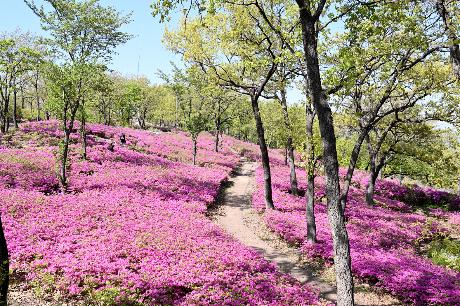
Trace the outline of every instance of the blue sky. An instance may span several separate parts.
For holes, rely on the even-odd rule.
[[[126,75],[137,75],[138,59],[140,63],[139,70],[141,75],[146,75],[153,83],[162,82],[155,73],[160,69],[164,71],[170,71],[170,61],[179,62],[179,57],[175,56],[164,48],[161,41],[165,24],[160,24],[158,18],[154,18],[151,14],[150,3],[154,0],[118,0],[114,1],[106,0],[101,0],[101,3],[113,6],[118,10],[126,13],[133,12],[132,18],[133,20],[130,24],[125,26],[123,30],[131,34],[135,35],[129,42],[117,49],[118,55],[113,56],[113,64],[109,67]],[[19,28],[23,31],[30,31],[34,33],[43,35],[38,17],[34,15],[22,0],[1,0],[2,6],[0,10],[0,32],[8,31],[9,32]],[[39,0],[35,3],[42,3]]]

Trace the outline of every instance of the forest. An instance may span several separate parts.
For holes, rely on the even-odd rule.
[[[346,0],[150,0],[144,9],[151,14],[150,23],[142,26],[162,28],[162,44],[176,59],[168,71],[154,68],[157,79],[112,69],[119,48],[137,35],[124,30],[134,16],[100,0],[24,0],[24,6],[40,23],[44,35],[21,29],[0,32],[0,305],[460,305],[460,0],[376,0],[368,1]]]

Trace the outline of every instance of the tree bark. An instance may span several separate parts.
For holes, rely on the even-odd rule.
[[[220,131],[216,130],[215,141],[215,152],[218,152],[219,150],[219,132]]]
[[[436,8],[439,14],[443,21],[446,32],[451,44],[449,48],[452,65],[453,72],[457,79],[460,80],[460,46],[458,42],[458,37],[456,33],[455,27],[452,23],[449,11],[446,5],[445,0],[436,0]]]
[[[18,127],[17,116],[17,90],[14,90],[13,93],[13,120],[14,126],[17,130]]]
[[[215,121],[215,152],[218,152],[219,150],[219,139],[221,127],[220,118],[218,117]]]
[[[365,138],[368,134],[367,130],[364,131],[362,130],[355,144],[351,154],[348,168],[347,173],[344,180],[343,187],[341,195],[340,200],[341,207],[343,212],[345,212],[348,195],[351,182],[353,175],[359,156],[362,144]]]
[[[193,145],[193,165],[196,165],[197,148],[197,137],[193,137],[192,139]]]
[[[67,190],[67,164],[69,149],[70,139],[71,129],[67,128],[65,128],[64,134],[64,140],[62,148],[61,159],[60,176],[60,180],[61,186],[64,192],[68,191]]]
[[[3,134],[7,132],[9,127],[8,120],[9,101],[10,99],[9,93],[8,93],[5,100],[4,101],[3,110],[1,130]]]
[[[288,134],[287,138],[286,153],[287,160],[289,164],[290,170],[290,181],[291,191],[293,195],[298,195],[298,185],[295,168],[295,160],[293,143],[292,132],[292,128],[290,123],[288,109],[287,105],[286,92],[283,87],[280,91],[281,98],[280,101],[282,108],[284,122],[287,129]]]
[[[353,278],[351,272],[351,261],[348,234],[345,225],[344,215],[340,205],[340,190],[338,170],[338,161],[336,147],[336,140],[335,136],[331,110],[322,87],[317,49],[317,41],[316,24],[319,15],[312,16],[304,1],[298,0],[300,20],[303,39],[303,43],[306,66],[308,91],[311,101],[315,107],[319,122],[319,127],[323,145],[323,163],[325,168],[326,178],[326,187],[328,218],[332,234],[334,251],[334,261],[336,274],[337,292],[337,303],[339,306],[350,305],[354,305],[353,286]]]
[[[375,184],[377,179],[378,173],[376,173],[377,169],[376,170],[375,162],[371,162],[371,167],[370,171],[369,180],[366,189],[366,203],[371,206],[374,205],[374,201],[373,196],[374,198]],[[375,159],[375,156],[371,158]]]
[[[38,75],[37,75],[34,86],[35,88],[36,101],[37,109],[37,121],[39,121],[41,120],[40,113],[40,99],[38,87]]]
[[[316,223],[314,210],[315,202],[315,198],[314,191],[315,187],[314,183],[315,173],[314,175],[315,167],[315,156],[313,136],[314,113],[312,108],[312,106],[307,104],[306,107],[306,166],[307,186],[305,198],[306,198],[306,211],[307,233],[307,240],[311,242],[317,242],[316,231]]]
[[[264,129],[259,109],[257,97],[256,99],[252,94],[251,97],[251,103],[256,124],[259,145],[261,152],[262,163],[264,174],[264,189],[266,208],[269,209],[275,209],[273,202],[272,193],[271,174],[270,169],[268,149],[266,143],[264,133]]]
[[[82,144],[82,158],[85,160],[87,160],[87,142],[86,123],[86,115],[83,114],[82,116],[80,132],[81,132]]]
[[[9,282],[9,257],[6,239],[5,238],[3,228],[1,217],[0,213],[0,306],[7,306],[7,298]]]

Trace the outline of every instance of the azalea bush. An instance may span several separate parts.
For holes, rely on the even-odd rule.
[[[447,305],[460,305],[460,273],[437,264],[428,258],[419,254],[420,247],[433,240],[448,236],[451,230],[442,227],[442,222],[451,217],[457,218],[458,214],[442,211],[442,217],[436,221],[421,213],[413,212],[412,207],[385,194],[381,189],[376,197],[376,205],[372,207],[365,202],[365,185],[358,177],[350,191],[346,212],[347,226],[350,242],[353,274],[357,277],[373,285],[378,286],[395,295],[405,302],[418,305],[434,304]],[[316,188],[315,192],[316,202],[315,210],[318,242],[313,245],[306,240],[305,197],[292,196],[289,192],[289,167],[281,165],[272,166],[273,196],[276,210],[266,212],[263,200],[263,172],[261,168],[256,170],[257,189],[253,196],[253,205],[260,213],[265,211],[264,218],[267,226],[290,243],[299,247],[305,256],[320,259],[328,264],[333,264],[333,245],[328,222],[326,205],[323,201],[325,193],[325,178],[319,175],[315,180]],[[306,175],[303,170],[298,169],[299,188],[306,189],[305,179]],[[396,182],[385,182],[389,185]]]
[[[221,153],[214,153],[212,136],[203,134],[198,140],[199,151],[198,162],[201,167],[191,165],[191,149],[189,137],[182,133],[155,134],[150,132],[88,124],[88,161],[80,160],[78,134],[71,136],[76,140],[72,145],[69,192],[64,194],[58,190],[54,167],[57,147],[42,145],[55,143],[55,139],[61,137],[57,121],[25,124],[21,131],[15,134],[15,142],[24,143],[22,150],[5,146],[0,149],[0,174],[4,179],[0,189],[0,210],[10,251],[12,273],[24,275],[37,292],[48,295],[58,291],[65,297],[104,304],[115,304],[250,305],[309,305],[318,303],[317,294],[308,287],[277,271],[274,265],[262,258],[257,252],[242,245],[209,220],[205,215],[207,208],[216,198],[221,184],[240,159],[233,147],[237,142],[225,137]],[[120,144],[120,134],[126,135],[126,144]]]
[[[376,181],[376,194],[391,199],[396,200],[408,205],[404,208],[414,209],[419,208],[441,208],[448,211],[460,211],[460,196],[446,191],[437,189],[427,186],[420,186],[416,184],[405,185],[394,179],[384,179]],[[355,169],[351,185],[359,189],[364,189],[367,185],[369,177],[369,172]],[[340,168],[339,172],[341,177],[345,177],[346,169]]]

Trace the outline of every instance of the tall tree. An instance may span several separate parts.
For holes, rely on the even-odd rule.
[[[266,87],[276,70],[281,48],[277,39],[268,33],[267,29],[253,16],[254,12],[238,5],[226,5],[222,9],[226,11],[207,15],[192,21],[183,22],[179,30],[175,32],[167,32],[165,41],[170,49],[182,55],[184,60],[198,64],[209,75],[215,78],[221,86],[249,96],[255,121],[264,172],[264,183],[266,207],[270,210],[274,208],[272,195],[271,178],[268,149],[265,138],[265,132],[259,109],[259,100],[263,94]]]
[[[27,46],[20,45],[19,37],[10,37],[12,38],[0,39],[0,96],[1,100],[0,109],[0,120],[1,118],[0,130],[4,133],[8,131],[11,117],[10,110],[11,95],[13,94],[13,98],[14,108],[16,104],[17,91],[19,90],[19,80],[26,72],[30,70],[33,62],[39,61],[39,52]]]
[[[349,163],[340,198],[342,209],[345,210],[350,185],[362,145],[371,129],[380,121],[388,116],[415,106],[418,101],[429,94],[432,83],[431,78],[421,79],[413,72],[426,61],[434,58],[441,47],[434,43],[434,38],[424,32],[424,23],[420,16],[410,13],[415,7],[407,0],[399,3],[387,3],[383,2],[373,5],[364,6],[357,10],[350,11],[345,19],[345,30],[338,40],[331,40],[339,46],[339,51],[325,61],[334,65],[327,73],[327,81],[333,84],[341,84],[339,91],[338,108],[347,112],[354,112],[357,116],[357,137],[349,159]]]
[[[123,16],[111,7],[104,7],[96,0],[79,1],[75,0],[46,0],[50,8],[49,12],[42,6],[37,6],[34,1],[23,0],[40,19],[43,29],[49,33],[51,37],[45,40],[60,57],[60,64],[54,64],[49,71],[53,75],[49,78],[55,83],[54,90],[55,98],[62,98],[61,109],[62,127],[65,135],[61,150],[60,181],[64,191],[67,187],[68,181],[67,176],[68,154],[70,138],[77,112],[84,98],[84,94],[89,84],[90,73],[93,66],[110,60],[116,46],[125,42],[129,39],[129,35],[120,31],[120,27],[130,21],[129,16]]]
[[[314,8],[310,1],[300,0],[295,0],[298,6],[299,20],[301,27],[303,42],[303,47],[305,62],[305,67],[307,78],[307,89],[309,96],[311,102],[315,108],[319,123],[320,134],[322,139],[323,151],[323,158],[322,158],[326,176],[326,191],[329,223],[331,228],[333,241],[338,301],[338,305],[354,305],[353,284],[353,278],[351,272],[351,261],[348,234],[345,225],[345,221],[343,211],[340,205],[340,188],[338,170],[338,161],[336,147],[336,141],[331,109],[327,99],[328,92],[323,88],[319,61],[318,46],[318,32],[321,27],[320,18],[325,8],[327,0],[320,0]]]

